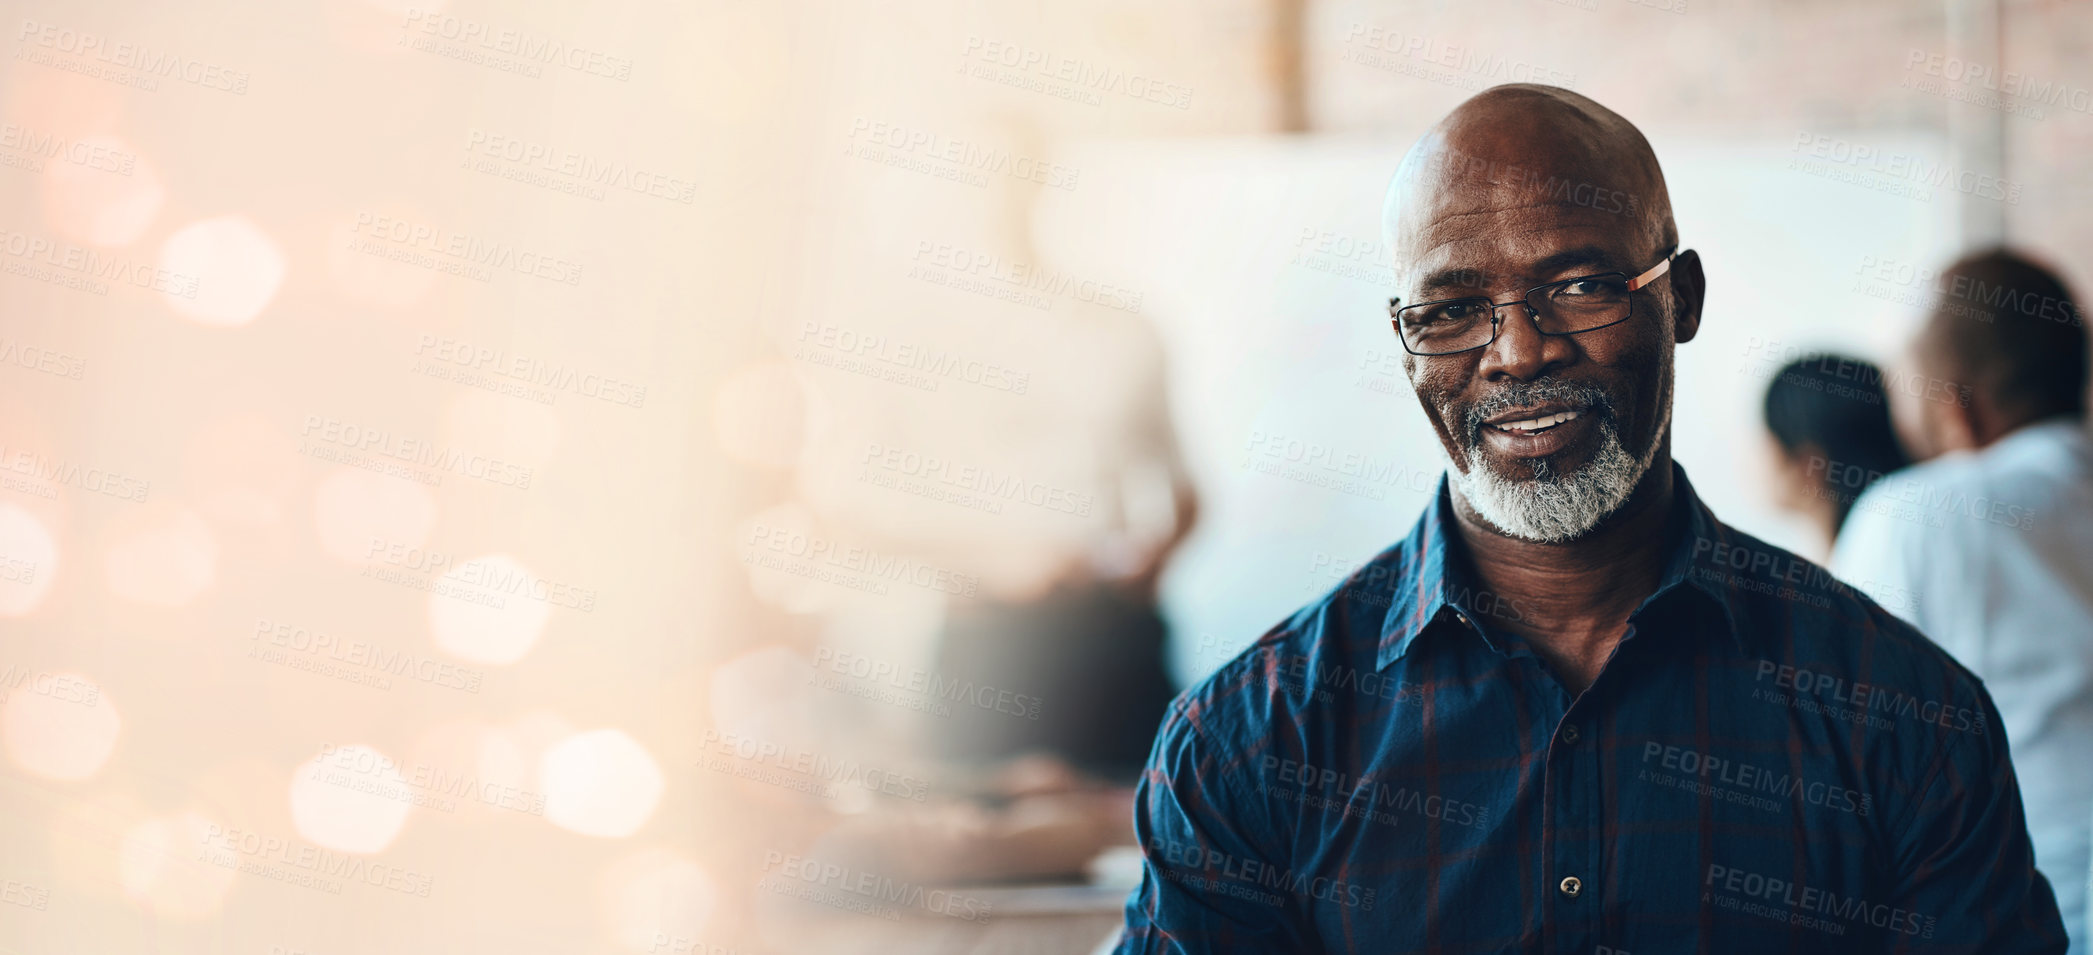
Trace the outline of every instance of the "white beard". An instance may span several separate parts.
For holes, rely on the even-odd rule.
[[[1631,456],[1623,444],[1607,397],[1597,389],[1549,382],[1545,379],[1513,396],[1504,392],[1494,401],[1479,402],[1467,415],[1468,428],[1462,436],[1470,469],[1463,473],[1441,445],[1452,487],[1488,522],[1513,537],[1544,543],[1559,543],[1581,537],[1622,506],[1653,463],[1661,441],[1654,440],[1640,456]],[[1480,449],[1480,421],[1506,408],[1553,399],[1569,399],[1584,409],[1583,413],[1599,415],[1599,447],[1591,461],[1566,474],[1552,474],[1546,461],[1535,461],[1531,479],[1516,479],[1493,470]],[[1656,435],[1662,436],[1669,423],[1670,407],[1667,401]]]

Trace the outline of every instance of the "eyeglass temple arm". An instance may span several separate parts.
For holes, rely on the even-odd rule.
[[[1672,261],[1679,254],[1676,250],[1669,253],[1661,260],[1644,273],[1630,280],[1627,284],[1627,291],[1637,291],[1649,285],[1668,271]]]

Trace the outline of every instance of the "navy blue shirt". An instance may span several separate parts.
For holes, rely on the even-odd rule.
[[[2036,869],[2001,723],[1980,681],[1912,628],[1813,564],[1720,524],[1677,469],[1663,583],[1633,612],[1618,646],[1590,687],[1574,697],[1519,637],[1479,625],[1477,613],[1531,620],[1517,599],[1478,590],[1455,528],[1446,482],[1409,536],[1176,699],[1163,722],[1138,791],[1135,823],[1145,860],[1143,883],[1128,900],[1121,952],[1507,952],[1654,955],[1687,952],[2064,952],[2065,940],[2051,888]]]

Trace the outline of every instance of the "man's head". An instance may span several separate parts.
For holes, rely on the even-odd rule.
[[[2061,280],[2051,271],[2010,250],[1992,249],[1966,256],[1948,268],[1936,286],[1936,304],[1914,342],[1912,357],[1919,372],[1933,380],[1954,383],[1946,391],[1967,397],[1967,401],[1904,401],[1898,406],[1900,431],[1917,457],[1983,447],[2023,425],[2058,415],[2082,416],[2085,410],[2088,360],[2083,317]]]
[[[1518,302],[1534,287],[1604,272],[1639,277],[1677,250],[1677,235],[1661,170],[1645,138],[1626,120],[1582,95],[1545,85],[1495,86],[1462,103],[1403,158],[1383,210],[1403,306],[1480,295],[1499,303]],[[1536,314],[1519,305],[1499,309],[1495,340],[1455,355],[1406,355],[1406,374],[1442,444],[1456,493],[1485,521],[1512,537],[1553,542],[1582,537],[1623,505],[1656,464],[1668,464],[1674,344],[1692,339],[1698,327],[1705,284],[1697,256],[1686,250],[1650,285],[1627,295],[1627,320],[1573,335],[1545,334]]]

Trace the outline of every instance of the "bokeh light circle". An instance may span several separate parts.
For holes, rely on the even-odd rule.
[[[275,297],[285,277],[288,259],[275,241],[258,226],[242,216],[226,216],[194,222],[169,237],[161,248],[160,267],[181,280],[179,289],[172,287],[162,292],[163,300],[178,314],[203,324],[218,326],[240,325],[252,321]]]
[[[530,651],[544,630],[550,614],[550,604],[531,595],[538,581],[527,567],[509,555],[497,553],[466,560],[441,578],[429,598],[429,621],[437,646],[456,657],[488,664],[515,663]]]
[[[19,617],[34,611],[50,591],[57,566],[58,548],[51,532],[35,515],[14,503],[0,503],[0,617]]]
[[[554,824],[579,834],[610,838],[623,838],[638,830],[653,815],[665,788],[664,778],[654,758],[632,736],[613,728],[575,734],[546,751],[540,765],[540,787],[546,796],[546,818]]]
[[[0,704],[0,738],[13,762],[28,774],[52,780],[77,781],[93,778],[109,760],[120,735],[123,721],[99,685],[80,673],[39,671],[27,675],[21,685],[11,689],[4,704]]]
[[[366,854],[380,852],[399,834],[409,815],[415,794],[391,757],[367,745],[355,744],[329,747],[299,766],[292,777],[289,794],[292,818],[300,836],[318,845],[344,852]]]

